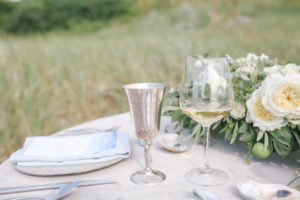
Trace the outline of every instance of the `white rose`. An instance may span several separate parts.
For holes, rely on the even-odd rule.
[[[230,116],[234,118],[235,119],[240,119],[244,117],[245,117],[245,115],[246,109],[244,105],[238,102],[234,102],[233,105],[232,110],[230,112]]]
[[[272,67],[268,67],[264,68],[264,72],[268,75],[273,73],[277,73],[281,71],[282,67],[281,65],[275,65]]]
[[[289,74],[285,76],[280,74],[276,73],[267,76],[263,83],[263,87],[265,88],[265,93],[262,99],[263,106],[269,111],[275,115],[281,117],[285,117],[289,119],[300,119],[300,74],[298,73]]]
[[[252,94],[250,98],[247,102],[246,101],[248,113],[247,111],[246,121],[248,122],[252,122],[254,126],[259,128],[260,130],[265,131],[271,131],[275,129],[281,128],[287,124],[287,121],[283,119],[285,118],[275,116],[272,113],[265,109],[262,103],[262,97],[264,93],[265,92],[263,87],[258,88],[260,89],[255,90]]]
[[[279,65],[275,65],[272,67],[270,67],[264,68],[264,72],[268,75],[275,73],[280,73],[284,75],[290,74],[292,73],[296,73],[300,72],[300,66],[298,66],[294,64],[288,64],[284,66]]]
[[[294,64],[287,64],[285,67],[280,70],[281,73],[285,75],[293,73],[297,73],[300,72],[300,66],[298,66]]]

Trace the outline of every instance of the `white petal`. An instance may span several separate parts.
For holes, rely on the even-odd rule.
[[[298,66],[294,64],[287,64],[282,70],[281,68],[281,73],[285,75],[293,73],[297,73],[300,72],[300,66]]]
[[[253,122],[253,126],[260,128],[260,130],[265,131],[271,131],[282,127],[286,125],[287,123],[288,122],[281,117],[272,116],[272,118],[270,119],[263,118],[263,117],[258,115],[256,111],[257,111],[257,102],[261,99],[263,95],[264,89],[265,88],[261,87],[260,88],[254,91],[251,96],[249,100],[248,99],[246,103],[247,105],[247,109],[248,109],[246,121],[249,122]]]
[[[284,76],[280,74],[276,73],[270,75],[264,80],[263,85],[265,91],[264,95],[262,99],[262,102],[265,108],[272,113],[277,116],[289,118],[299,118],[300,116],[300,104],[299,106],[288,109],[285,107],[279,106],[277,105],[273,98],[276,94],[279,88],[285,84],[291,84],[300,89],[300,75],[299,73],[295,73]],[[296,95],[299,95],[299,91],[297,91]],[[287,102],[288,104],[288,99]]]

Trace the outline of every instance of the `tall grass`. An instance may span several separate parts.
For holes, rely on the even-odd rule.
[[[25,137],[33,135],[47,135],[64,128],[86,121],[112,114],[127,111],[127,101],[121,85],[132,82],[164,82],[171,86],[176,87],[181,77],[185,56],[192,52],[204,53],[211,50],[217,55],[229,54],[235,57],[243,56],[249,52],[259,53],[265,53],[272,57],[279,57],[281,61],[292,61],[300,63],[300,20],[299,5],[292,3],[290,7],[282,9],[282,2],[277,3],[256,1],[251,3],[244,2],[233,8],[234,12],[214,7],[208,4],[197,6],[184,3],[170,10],[153,10],[143,17],[124,24],[116,24],[96,32],[82,35],[63,32],[55,32],[45,35],[36,35],[21,37],[2,35],[0,41],[0,161],[5,159],[11,153],[22,146]],[[257,5],[266,7],[266,9],[257,9]]]

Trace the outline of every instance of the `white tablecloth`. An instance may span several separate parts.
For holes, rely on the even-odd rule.
[[[147,200],[181,200],[193,198],[192,191],[195,187],[200,187],[187,182],[184,177],[184,173],[193,168],[202,165],[203,155],[203,147],[200,145],[195,145],[188,151],[184,153],[173,153],[163,150],[157,143],[156,138],[152,147],[151,152],[153,159],[152,168],[161,170],[166,174],[167,178],[163,183],[150,186],[137,185],[131,182],[129,178],[131,174],[144,167],[144,150],[139,146],[136,138],[132,131],[129,112],[96,120],[79,125],[81,127],[89,127],[96,123],[104,128],[108,128],[114,125],[121,125],[120,131],[125,131],[130,132],[132,153],[132,156],[128,159],[109,167],[85,174],[64,176],[48,177],[38,177],[21,174],[14,169],[8,161],[3,162],[0,166],[0,187],[18,186],[62,182],[76,180],[111,179],[115,179],[119,182],[116,184],[91,186],[78,188],[65,198],[75,200],[80,199],[99,200],[97,199],[110,200],[138,200],[142,199]],[[221,200],[230,200],[241,199],[235,186],[237,182],[251,179],[260,182],[268,182],[286,184],[293,178],[295,170],[300,166],[300,160],[299,151],[291,154],[290,156],[283,160],[275,154],[265,160],[258,160],[254,159],[250,165],[246,164],[245,159],[243,155],[248,152],[246,148],[240,145],[233,147],[222,139],[210,148],[210,161],[212,166],[225,170],[230,175],[230,181],[225,185],[213,187],[202,187],[202,188],[215,194]],[[163,132],[165,125],[170,123],[170,119],[163,116],[161,124],[161,132]],[[17,195],[0,195],[0,199]],[[32,194],[31,192],[26,194]]]

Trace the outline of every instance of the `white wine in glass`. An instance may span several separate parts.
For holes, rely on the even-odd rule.
[[[187,172],[185,176],[190,183],[206,186],[211,186],[224,184],[229,178],[226,172],[219,169],[211,168],[209,164],[209,158],[208,154],[210,138],[209,130],[211,125],[220,120],[231,110],[234,96],[231,83],[229,67],[226,58],[205,58],[198,56],[188,56],[186,62],[186,66],[180,91],[180,106],[183,112],[202,125],[205,133],[204,146],[204,167],[193,169]]]
[[[182,111],[189,116],[194,120],[201,124],[209,124],[209,125],[214,123],[218,121],[228,114],[228,111],[214,111],[210,112],[206,111],[201,111],[182,105],[184,106],[181,106]]]

